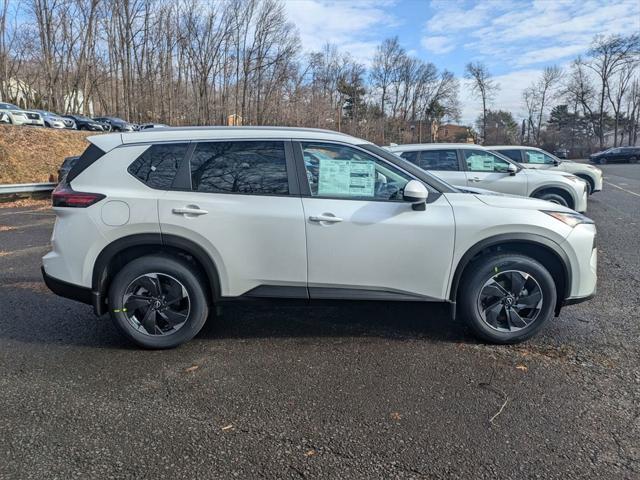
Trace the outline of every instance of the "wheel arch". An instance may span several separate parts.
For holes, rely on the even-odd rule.
[[[534,198],[539,198],[539,195],[546,193],[554,193],[562,196],[567,202],[569,208],[574,209],[578,200],[573,196],[573,193],[566,188],[562,186],[556,185],[546,185],[538,188],[533,191],[530,196]]]
[[[481,255],[494,252],[517,253],[526,255],[540,262],[551,274],[554,280],[558,294],[555,311],[557,316],[565,300],[570,295],[572,280],[569,258],[556,242],[541,235],[526,233],[517,233],[515,234],[501,234],[484,239],[475,244],[466,251],[456,266],[449,292],[449,300],[455,303],[457,299],[459,286],[465,272]]]
[[[106,312],[106,303],[107,292],[111,281],[117,272],[129,261],[140,256],[155,253],[166,253],[188,261],[201,271],[208,284],[207,289],[213,302],[220,298],[220,278],[215,263],[202,247],[189,239],[175,235],[158,234],[136,234],[120,238],[106,246],[100,253],[94,263],[92,275],[92,286],[93,306],[96,314],[101,315]]]
[[[581,172],[575,174],[577,177],[582,179],[588,182],[591,187],[591,191],[593,192],[595,188],[595,180],[590,174]]]

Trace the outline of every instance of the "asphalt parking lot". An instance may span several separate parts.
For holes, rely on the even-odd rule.
[[[567,307],[538,336],[524,344],[508,347],[483,345],[474,340],[463,325],[449,321],[443,308],[381,303],[309,308],[251,306],[226,307],[220,321],[208,324],[196,339],[175,351],[141,351],[123,341],[107,318],[95,319],[90,307],[51,295],[40,279],[40,257],[46,252],[54,218],[48,207],[0,208],[0,478],[173,478],[574,478],[640,478],[640,165],[605,165],[605,190],[590,197],[589,214],[597,222],[599,251],[599,294],[589,303]]]

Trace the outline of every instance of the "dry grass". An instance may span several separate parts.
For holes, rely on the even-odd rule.
[[[0,201],[0,210],[4,208],[21,208],[28,207],[33,209],[33,211],[46,210],[51,207],[51,199],[49,198],[41,199],[25,198],[23,199],[12,200],[6,202]],[[22,183],[30,183],[28,182],[19,182]]]
[[[47,128],[4,125],[0,125],[0,184],[43,182],[56,181],[58,168],[66,157],[81,154],[88,144],[86,137],[96,133],[71,130],[62,130]]]

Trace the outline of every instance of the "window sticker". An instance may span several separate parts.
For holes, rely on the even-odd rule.
[[[545,157],[543,154],[539,153],[528,152],[529,163],[540,164],[544,164],[545,162]]]
[[[373,161],[349,160],[340,160],[325,158],[320,158],[319,165],[318,194],[322,196],[339,195],[346,196],[373,197],[375,190],[375,164]]]
[[[471,155],[473,156],[468,157],[467,160],[470,170],[475,171],[494,171],[494,160],[492,156]]]

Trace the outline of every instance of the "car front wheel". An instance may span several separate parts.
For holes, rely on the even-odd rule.
[[[202,328],[208,316],[209,310],[207,295],[204,287],[205,283],[196,270],[187,263],[170,256],[158,255],[151,255],[136,259],[124,266],[116,275],[109,289],[109,306],[112,319],[117,328],[129,339],[140,346],[153,349],[173,348],[192,339]]]
[[[515,343],[528,339],[535,334],[552,315],[555,308],[557,293],[552,276],[544,266],[530,257],[515,254],[494,254],[478,260],[471,264],[461,283],[458,298],[459,311],[475,334],[480,338],[492,343],[504,344]]]
[[[547,193],[543,193],[537,196],[537,198],[561,205],[565,207],[569,207],[569,206],[565,198],[561,195],[556,193],[549,192]]]

